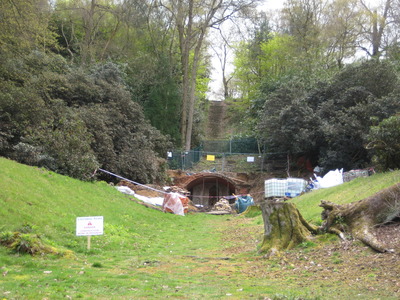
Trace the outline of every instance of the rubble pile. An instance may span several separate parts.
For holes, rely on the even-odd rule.
[[[170,192],[179,193],[179,194],[187,196],[190,195],[190,192],[183,188],[176,186],[166,186],[168,187],[164,187],[164,189],[166,192]]]
[[[212,210],[215,211],[223,211],[231,213],[233,212],[228,200],[222,198],[213,206]]]

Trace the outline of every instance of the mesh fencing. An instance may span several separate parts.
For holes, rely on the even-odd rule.
[[[239,138],[241,139],[219,140],[206,140],[202,142],[201,149],[206,152],[227,153],[231,154],[233,153],[237,154],[238,153],[247,153],[251,154],[254,153],[263,152],[263,151],[255,138]]]
[[[283,161],[283,165],[286,157],[285,153],[270,153],[266,153],[266,149],[265,145],[260,145],[255,138],[239,138],[241,139],[219,140],[209,140],[203,141],[202,145],[194,150],[186,151],[179,151],[175,150],[168,153],[168,163],[170,169],[178,169],[199,172],[203,171],[230,172],[268,172],[272,168],[276,168],[277,162]],[[270,162],[273,161],[274,167]]]
[[[252,153],[224,153],[218,152],[196,151],[174,151],[169,153],[168,161],[170,169],[175,169],[190,170],[198,172],[202,171],[219,172],[262,172],[266,171],[266,163],[264,154]]]

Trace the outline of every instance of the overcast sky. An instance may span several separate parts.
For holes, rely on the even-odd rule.
[[[222,78],[221,67],[217,58],[213,57],[212,62],[213,68],[211,74],[211,81],[209,85],[210,91],[208,95],[209,100],[223,100],[222,91]],[[266,11],[276,10],[282,8],[285,0],[264,0],[264,3],[260,7],[261,10]],[[386,0],[363,0],[368,3],[377,5]],[[227,70],[233,71],[233,68],[231,63]],[[216,56],[211,52],[209,53],[214,56]]]

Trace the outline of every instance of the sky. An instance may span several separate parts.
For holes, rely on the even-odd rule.
[[[222,74],[220,70],[221,68],[218,60],[215,56],[214,53],[210,52],[212,56],[212,64],[211,81],[209,84],[210,91],[208,95],[209,100],[214,100],[219,101],[223,100],[223,96],[221,95],[222,83]],[[264,0],[260,6],[260,10],[269,11],[279,9],[283,7],[284,0]],[[227,68],[229,71],[233,71],[233,67],[231,62]]]
[[[222,77],[221,68],[218,60],[212,52],[209,53],[212,55],[212,63],[211,82],[209,83],[209,87],[210,91],[207,96],[209,100],[213,100],[220,101],[224,99],[221,95],[222,83]],[[285,0],[264,0],[263,4],[260,5],[260,10],[267,11],[276,10],[282,8]],[[384,0],[363,0],[368,3],[377,5]],[[227,69],[233,72],[233,67],[231,62]]]

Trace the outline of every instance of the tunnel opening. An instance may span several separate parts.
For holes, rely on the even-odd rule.
[[[211,209],[220,198],[230,196],[236,193],[236,188],[235,183],[227,178],[217,175],[213,175],[207,174],[194,179],[187,184],[186,188],[190,193],[190,197],[192,202],[198,207],[207,210]],[[234,203],[235,199],[229,199],[230,203]]]

